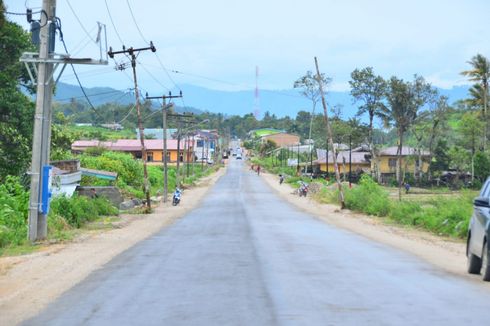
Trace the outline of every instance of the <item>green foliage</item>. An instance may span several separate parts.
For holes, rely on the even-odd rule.
[[[31,85],[27,74],[23,64],[18,61],[21,53],[32,49],[29,33],[23,30],[19,25],[5,20],[0,26],[0,137],[0,182],[4,181],[7,175],[20,175],[25,172],[30,162],[30,157],[29,153],[32,142],[33,119],[34,111],[34,105],[29,98],[22,93],[19,88],[19,84],[23,84],[29,88]]]
[[[431,163],[430,167],[432,171],[447,171],[449,167],[450,162],[450,158],[448,154],[449,149],[448,146],[447,141],[441,138],[438,142],[434,151],[434,157],[432,162]]]
[[[370,176],[364,174],[361,178],[359,186],[349,189],[345,189],[345,203],[347,208],[364,212],[369,215],[386,216],[390,212],[391,203],[388,197],[388,193],[384,190],[375,182],[374,182]]]
[[[18,177],[8,176],[0,187],[0,248],[9,245],[19,245],[26,241],[27,234],[27,219],[29,195],[21,185]]]
[[[490,176],[490,158],[488,153],[484,152],[478,152],[475,154],[474,161],[474,167],[475,177],[479,179],[480,182],[485,182],[486,178]]]
[[[85,196],[74,196],[70,198],[62,197],[54,198],[50,205],[51,209],[49,214],[55,216],[64,218],[70,226],[78,228],[87,222],[93,221],[100,216],[114,215],[118,215],[118,209],[113,206],[106,198],[100,197],[92,199]],[[53,221],[59,223],[56,218],[52,218]]]

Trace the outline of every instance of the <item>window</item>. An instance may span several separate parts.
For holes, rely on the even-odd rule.
[[[147,160],[148,162],[152,162],[153,160],[153,152],[147,152]]]
[[[204,141],[202,140],[197,140],[197,147],[204,147]]]
[[[395,158],[389,158],[389,159],[388,163],[389,167],[393,168],[397,166],[397,159]]]

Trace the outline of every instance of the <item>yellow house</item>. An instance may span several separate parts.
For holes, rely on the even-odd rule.
[[[403,173],[415,173],[419,171],[427,173],[429,166],[428,157],[429,159],[429,152],[425,151],[421,151],[420,154],[421,160],[419,160],[419,152],[413,148],[405,146],[402,149],[401,165]],[[384,181],[388,178],[396,176],[397,163],[398,159],[398,146],[393,146],[381,150],[378,154],[379,170]],[[373,170],[375,162],[371,162]]]
[[[337,157],[337,161],[338,169],[341,174],[345,174],[349,173],[349,169],[353,172],[351,173],[369,172],[371,164],[369,158],[370,158],[370,154],[361,148],[356,148],[350,152],[345,150],[338,152]],[[328,161],[325,154],[326,150],[317,150],[318,159],[313,162],[318,167],[321,172],[327,172],[327,160],[328,162],[328,173],[335,173],[334,167],[333,154],[330,150],[328,156]]]
[[[118,151],[132,154],[135,158],[140,159],[142,158],[141,144],[140,140],[132,139],[120,139],[115,141],[82,140],[75,141],[71,147],[73,153],[80,153],[91,147],[102,147],[112,151]],[[168,162],[177,162],[178,157],[180,157],[180,161],[193,161],[194,157],[194,147],[192,141],[187,142],[183,140],[180,141],[180,154],[177,153],[178,141],[174,139],[167,139],[167,152]],[[148,162],[163,162],[163,140],[159,139],[147,139],[144,141],[146,149]]]

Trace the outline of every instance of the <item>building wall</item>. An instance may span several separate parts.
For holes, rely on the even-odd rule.
[[[378,158],[379,160],[380,172],[383,174],[391,174],[396,173],[396,165],[390,166],[390,160],[395,163],[398,158],[396,156],[383,156]],[[415,169],[415,163],[418,158],[412,157],[408,160],[407,168],[406,169],[406,173],[414,173]],[[422,165],[421,169],[423,173],[427,173],[429,166],[429,164],[422,159]],[[402,168],[405,168],[406,157],[402,157]]]
[[[149,156],[150,152],[153,157],[153,162],[163,162],[163,150],[150,150],[146,152]],[[177,154],[177,150],[168,150],[169,156],[169,162],[176,162],[178,158]],[[193,161],[193,154],[192,150],[190,151],[189,152],[189,160]],[[182,157],[183,155],[184,159],[184,160],[188,160],[184,157],[186,150],[185,152],[182,148],[180,151]]]
[[[357,170],[360,169],[370,169],[370,164],[368,163],[352,163],[352,165],[351,169],[353,173]],[[348,173],[349,171],[349,165],[347,162],[345,165],[345,172],[342,162],[338,162],[338,166],[340,174],[341,173]],[[328,168],[328,172],[331,173],[335,173],[333,161],[329,161]],[[320,170],[324,172],[326,171],[326,162],[322,162],[324,163],[320,163]]]

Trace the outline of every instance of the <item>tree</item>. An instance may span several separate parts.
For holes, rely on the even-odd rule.
[[[349,83],[351,87],[351,94],[356,102],[362,102],[358,109],[357,115],[359,116],[365,113],[368,113],[369,119],[368,142],[369,148],[375,167],[375,170],[370,172],[377,175],[379,180],[380,176],[376,153],[374,146],[373,135],[373,121],[375,116],[383,117],[383,113],[386,109],[383,99],[385,95],[387,85],[385,80],[380,76],[374,74],[372,67],[368,67],[360,70],[356,68],[351,74],[351,79]]]
[[[446,171],[449,169],[450,161],[449,150],[447,142],[445,139],[440,139],[437,143],[434,150],[433,157],[430,164],[430,168],[432,172],[438,171],[439,172]]]
[[[296,80],[294,84],[294,88],[299,88],[301,89],[300,93],[312,102],[312,109],[309,121],[309,126],[308,139],[312,139],[312,132],[313,120],[315,115],[315,111],[316,105],[322,95],[320,89],[318,86],[317,75],[315,77],[311,71],[307,71],[305,75]],[[323,73],[318,78],[326,88],[331,81],[331,78],[327,78]],[[312,161],[312,148],[310,145],[310,161]],[[311,165],[311,171],[313,168]]]
[[[473,160],[474,164],[474,171],[475,177],[481,182],[485,182],[486,178],[490,176],[490,158],[487,152],[477,152],[475,155]]]
[[[7,175],[19,175],[25,172],[30,162],[30,150],[32,142],[33,119],[34,113],[34,103],[20,91],[20,85],[24,85],[29,88],[31,84],[23,66],[19,61],[20,54],[25,51],[32,50],[29,34],[18,25],[4,19],[4,5],[0,2],[0,116],[0,183],[4,180]]]
[[[270,154],[273,150],[277,148],[277,144],[274,141],[270,140],[265,141],[267,142],[262,143],[259,147],[259,153],[261,157],[266,156],[266,154]]]
[[[415,75],[414,82],[406,82],[393,76],[389,79],[386,95],[388,105],[386,110],[383,114],[383,118],[387,124],[392,123],[397,131],[398,143],[397,177],[399,189],[399,200],[401,200],[402,187],[403,183],[403,175],[401,170],[402,162],[402,154],[404,135],[412,125],[417,116],[419,109],[426,103],[431,92],[431,86],[421,77]]]
[[[459,125],[458,130],[462,137],[460,142],[463,148],[469,149],[471,156],[471,177],[473,182],[474,176],[474,160],[476,152],[480,147],[482,140],[480,136],[482,132],[485,128],[485,123],[481,121],[479,112],[470,111],[465,113],[462,117]]]
[[[475,103],[480,105],[483,112],[483,120],[485,124],[484,133],[484,149],[486,148],[486,144],[488,136],[488,98],[490,74],[490,62],[487,58],[480,54],[477,54],[471,58],[468,62],[472,67],[472,69],[461,72],[461,74],[469,78],[470,81],[476,82],[476,84],[471,88],[470,92],[472,96]]]

